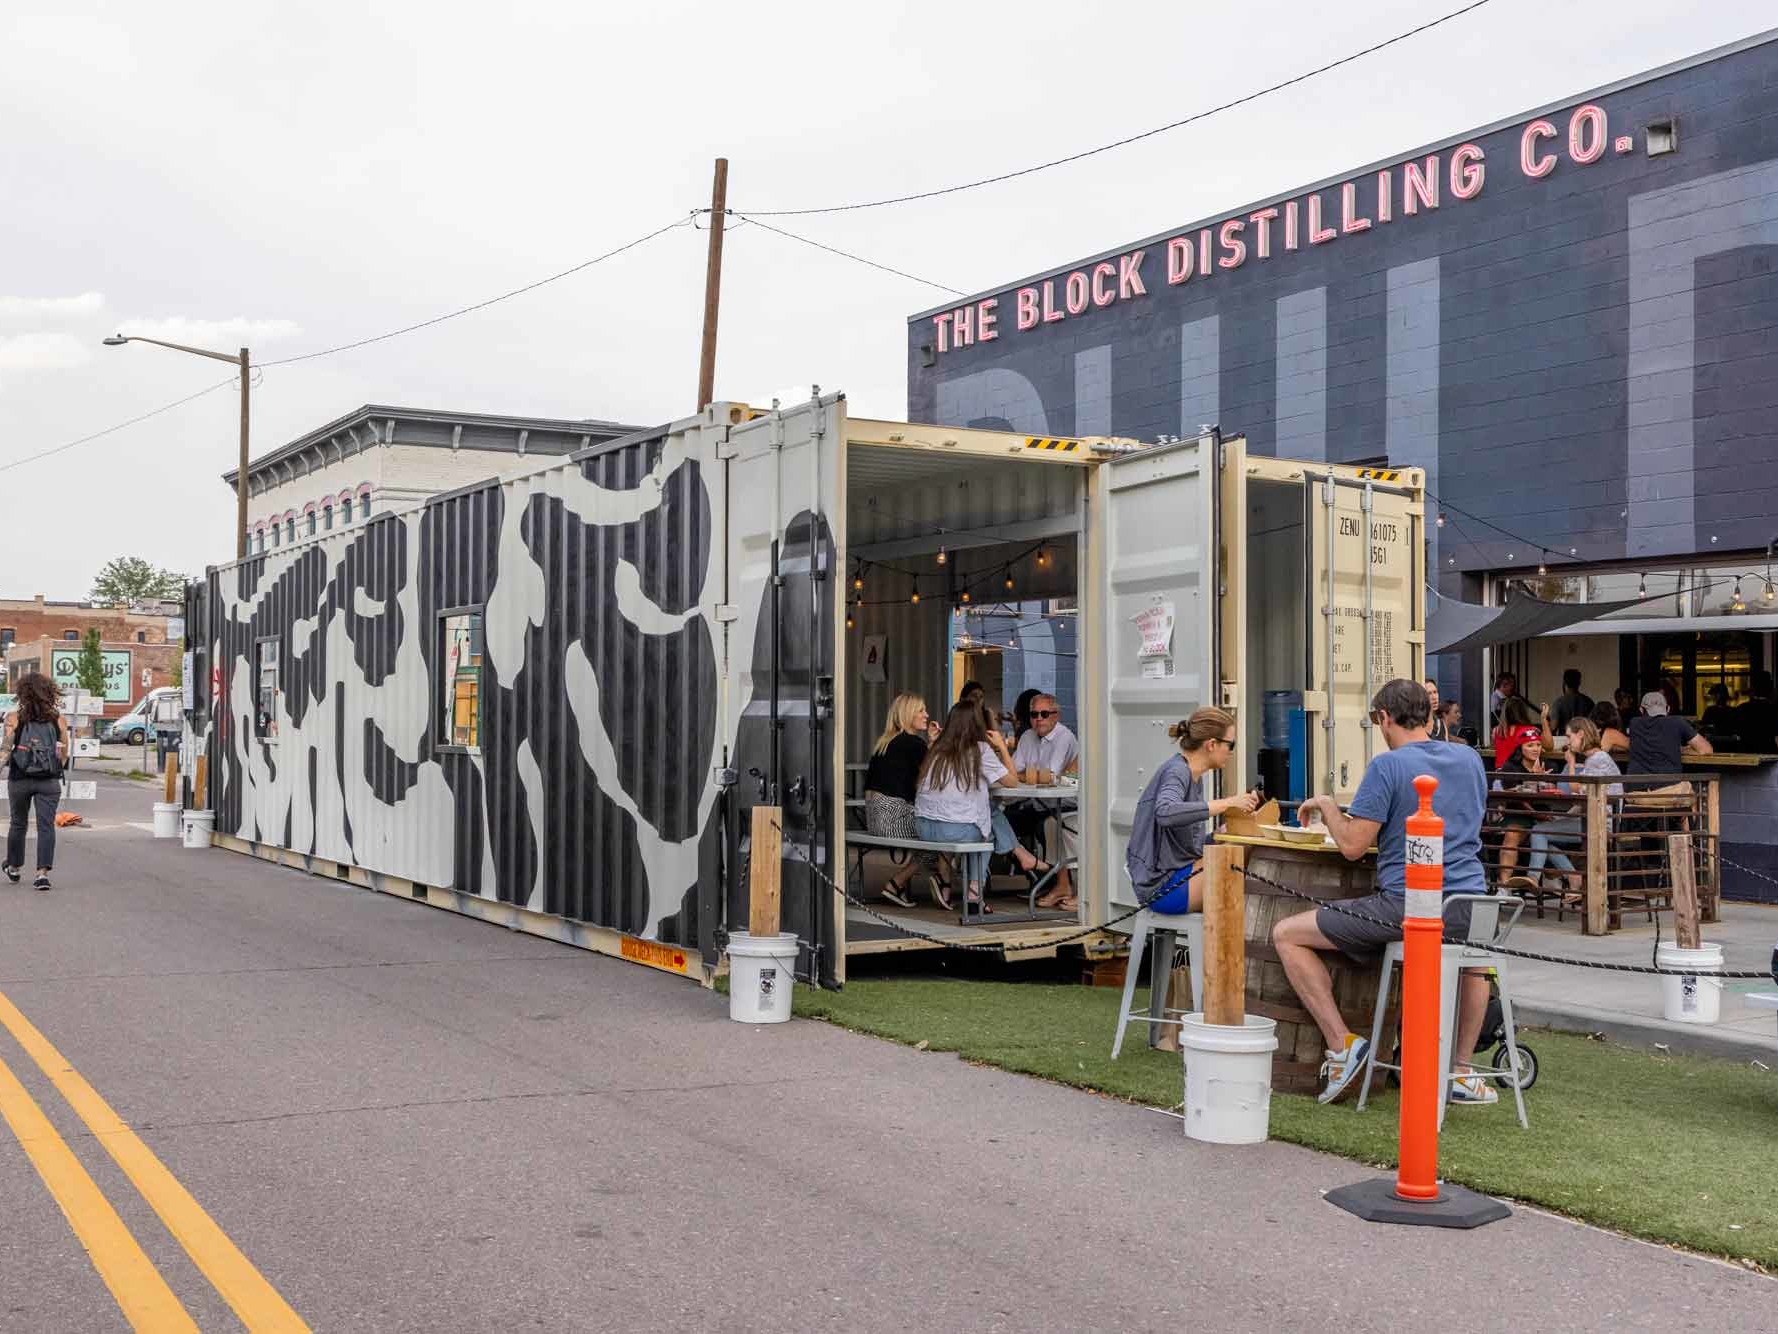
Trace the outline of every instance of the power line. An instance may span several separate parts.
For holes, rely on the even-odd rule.
[[[1,473],[75,448],[111,435],[128,427],[150,419],[223,388],[236,384],[239,377],[232,377],[213,384],[205,388],[139,415],[92,433],[25,457],[0,464]]]
[[[479,302],[459,308],[429,319],[369,337],[304,354],[261,363],[265,366],[272,367],[299,363],[382,342],[475,312],[566,278],[644,244],[673,229],[691,224],[692,216],[688,215],[653,230],[642,236],[551,275]]]
[[[966,296],[966,292],[951,286],[933,281],[814,240],[762,221],[757,217],[736,213],[731,210],[729,215],[751,223],[761,228],[792,240],[894,275],[959,296]]]
[[[1491,0],[1475,0],[1467,5],[1370,46],[1274,84],[1174,121],[1103,145],[1019,169],[942,188],[839,205],[791,209],[753,210],[749,214],[756,223],[762,217],[802,216],[863,210],[945,196],[1012,180],[1095,156],[1183,127],[1311,79],[1402,42],[1483,7]]]

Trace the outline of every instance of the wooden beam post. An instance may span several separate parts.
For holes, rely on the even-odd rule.
[[[1586,785],[1584,828],[1586,855],[1584,886],[1584,912],[1583,933],[1589,935],[1607,934],[1607,835],[1609,820],[1606,783],[1593,782]]]
[[[749,933],[756,938],[780,935],[781,846],[781,813],[778,807],[757,805],[752,808],[751,825]]]
[[[1698,949],[1701,942],[1699,908],[1692,839],[1686,832],[1667,836],[1676,945],[1686,949]]]
[[[173,804],[178,800],[178,761],[176,752],[167,756],[164,768],[164,803]]]
[[[1720,838],[1721,831],[1720,778],[1714,774],[1706,779],[1705,873],[1700,886],[1700,921],[1714,923],[1720,921],[1721,885]]]
[[[1213,843],[1205,847],[1202,864],[1207,877],[1203,902],[1206,953],[1203,987],[1205,1021],[1211,1025],[1244,1026],[1245,952],[1245,884],[1237,869],[1239,848]]]
[[[194,791],[194,808],[200,810],[207,809],[207,756],[199,753],[195,762]]]

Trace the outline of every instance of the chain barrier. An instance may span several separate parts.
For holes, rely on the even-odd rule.
[[[1738,871],[1778,886],[1778,876],[1753,868],[1742,865],[1724,857],[1719,852],[1715,854],[1718,864]]]
[[[1446,933],[1440,938],[1446,944],[1462,946],[1484,952],[1528,960],[1606,971],[1666,976],[1693,977],[1703,975],[1724,980],[1749,980],[1770,981],[1774,978],[1770,971],[1711,971],[1701,975],[1697,970],[1665,969],[1659,967],[1570,958],[1473,941]],[[1401,930],[1401,923],[1388,921],[1344,906],[1338,902],[1320,899],[1242,867],[1240,873],[1246,878],[1290,896],[1354,919],[1396,931]]]

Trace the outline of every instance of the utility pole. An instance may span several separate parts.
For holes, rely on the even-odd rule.
[[[707,258],[706,281],[697,404],[699,412],[713,400],[715,359],[720,293],[722,249],[726,212],[727,158],[716,158],[714,169]]]
[[[250,355],[248,347],[239,349],[240,405],[239,457],[237,477],[237,559],[245,559],[248,553],[249,442],[250,416]]]

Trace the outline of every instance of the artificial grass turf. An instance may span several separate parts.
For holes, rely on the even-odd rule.
[[[1494,1107],[1452,1107],[1440,1140],[1440,1172],[1447,1179],[1485,1192],[1530,1202],[1627,1233],[1778,1269],[1778,1073],[1731,1061],[1656,1055],[1575,1035],[1538,1031],[1522,1035],[1541,1061],[1538,1083],[1526,1096],[1529,1131],[1517,1127],[1510,1089]],[[1109,1057],[1120,997],[1118,989],[1013,982],[907,978],[851,981],[839,993],[796,988],[795,1013],[929,1049],[1154,1106],[1175,1107],[1183,1096],[1180,1058],[1149,1050],[1143,1029],[1131,1027],[1118,1062]],[[1356,1112],[1355,1099],[1327,1108],[1304,1096],[1273,1094],[1271,1136],[1390,1168],[1395,1162],[1398,1103],[1395,1089],[1374,1089],[1367,1111]]]

